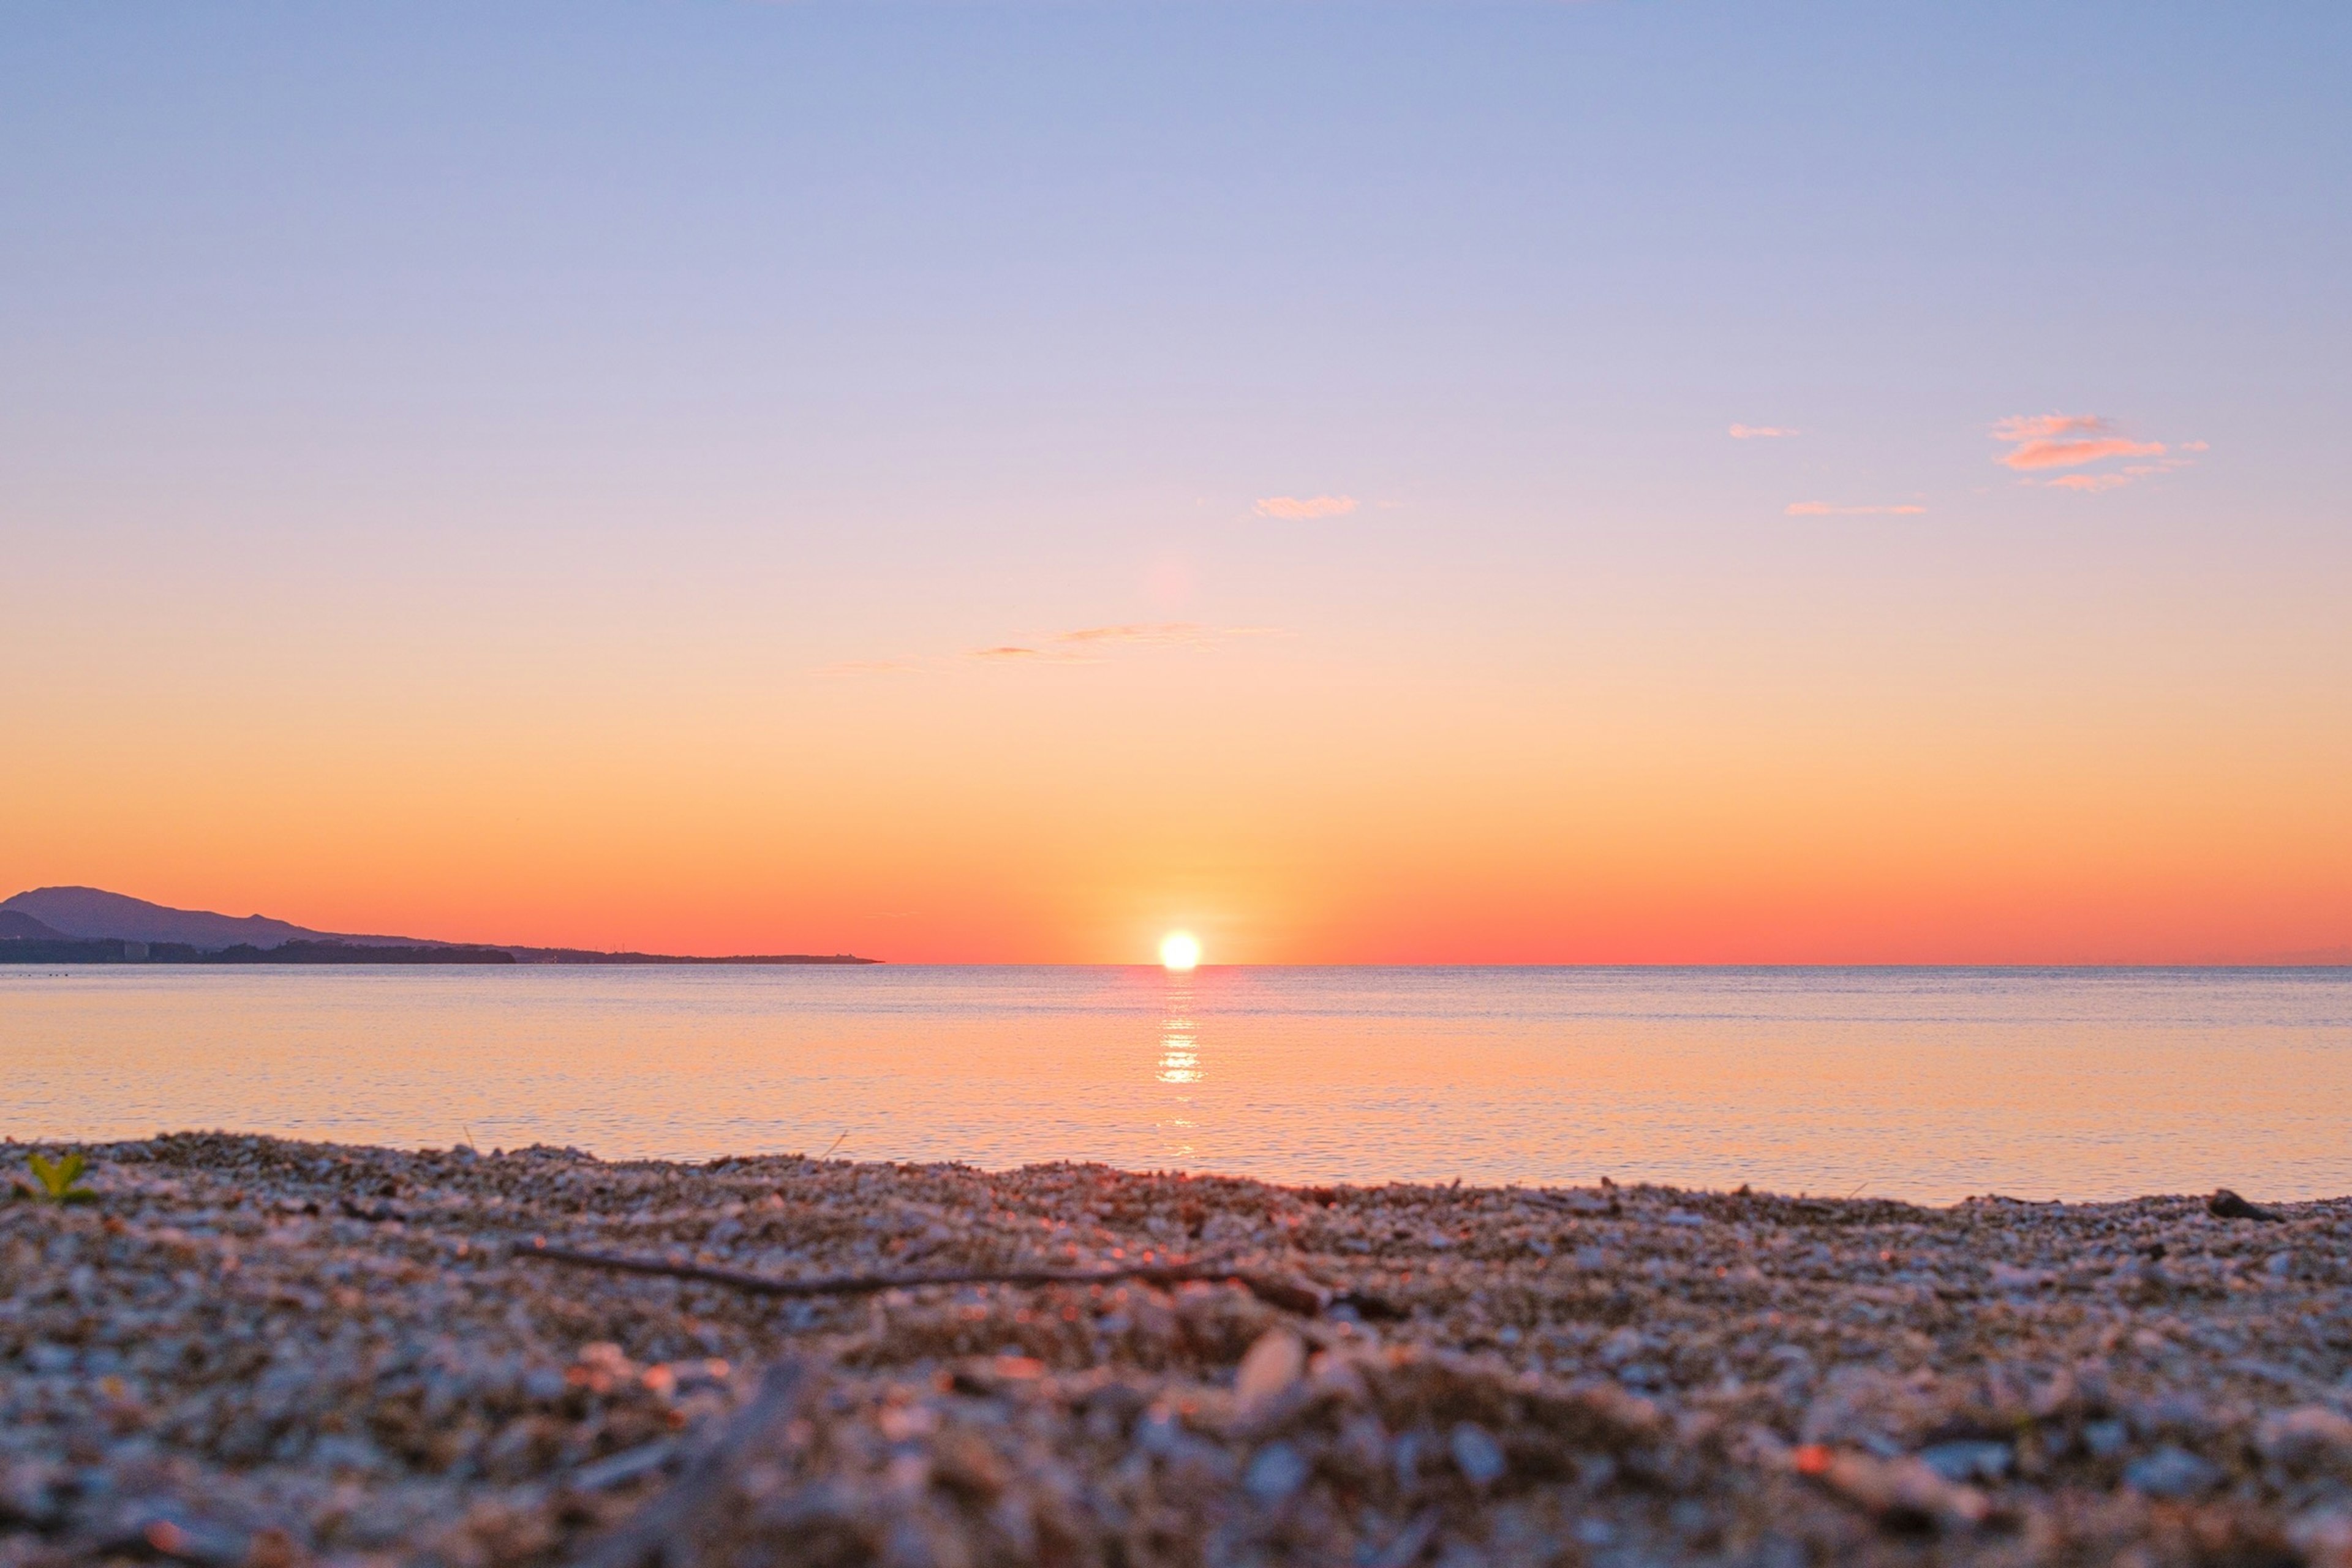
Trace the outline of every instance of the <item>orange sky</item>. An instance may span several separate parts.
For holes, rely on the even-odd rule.
[[[904,671],[774,670],[728,643],[619,649],[576,638],[563,657],[477,681],[455,657],[420,668],[377,656],[304,665],[291,638],[231,680],[131,658],[13,699],[26,749],[0,830],[0,861],[19,886],[82,881],[180,905],[278,915],[325,929],[685,952],[849,950],[901,961],[1146,961],[1171,926],[1198,931],[1213,962],[2122,962],[2257,958],[2336,945],[2352,928],[2352,726],[2332,721],[2352,683],[2336,626],[2282,601],[2232,629],[2239,668],[2178,637],[2177,605],[2095,604],[2079,593],[2009,609],[2011,637],[1992,648],[1962,634],[1983,605],[1967,592],[1895,610],[1794,584],[1745,609],[1717,605],[1704,636],[1634,624],[1595,601],[1496,617],[1479,645],[1381,647],[1339,629],[1106,650],[1097,662],[1045,665],[945,656]]]

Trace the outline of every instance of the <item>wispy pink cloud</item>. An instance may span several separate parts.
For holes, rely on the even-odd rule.
[[[2114,458],[2129,457],[2160,457],[2168,451],[2164,443],[2134,441],[2127,438],[2112,437],[2066,440],[2035,440],[2021,444],[1999,458],[2004,465],[2021,471],[2077,467]]]
[[[1254,509],[1257,516],[1286,521],[1304,521],[1347,515],[1358,510],[1360,503],[1354,497],[1344,495],[1318,495],[1311,497],[1277,496],[1257,499]]]
[[[2013,416],[2000,421],[1993,428],[1994,438],[2004,442],[2018,443],[2105,430],[2109,427],[2107,421],[2099,416],[2051,414],[2040,416]]]
[[[1906,503],[1882,505],[1840,506],[1815,501],[1791,503],[1785,509],[1784,515],[1794,517],[1835,516],[1918,515],[1927,510],[1922,505]]]
[[[1203,647],[1233,638],[1271,635],[1272,628],[1250,626],[1216,626],[1187,622],[1119,624],[1084,627],[1034,638],[1026,643],[1001,645],[967,651],[966,658],[992,661],[1077,664],[1099,662],[1102,655],[1120,646],[1178,646]]]
[[[1738,440],[1783,438],[1798,437],[1801,432],[1792,427],[1759,426],[1735,423],[1728,426],[1728,435]]]
[[[2026,473],[2083,467],[2121,458],[2167,458],[2168,447],[2163,442],[2139,441],[2115,433],[2112,423],[2101,416],[2052,414],[2037,416],[2012,416],[1995,424],[1991,437],[2011,447],[1996,459],[2014,470]],[[2042,481],[2046,486],[2084,491],[2110,490],[2156,468],[2137,467],[2096,476],[2071,475]],[[2170,458],[2162,467],[2177,467],[2186,459]],[[2200,442],[2193,449],[2204,450]]]
[[[1084,628],[1060,634],[1050,640],[1064,645],[1085,645],[1112,643],[1195,643],[1212,639],[1218,635],[1216,629],[1188,622],[1165,622],[1115,625]]]

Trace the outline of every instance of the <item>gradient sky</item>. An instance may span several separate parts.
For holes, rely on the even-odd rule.
[[[2167,961],[2264,957],[2352,945],[2352,8],[2339,4],[1102,4],[1041,5],[8,6],[0,26],[0,890],[65,881],[333,929],[704,952],[848,949],[899,960],[1146,960],[1181,925],[1221,961]]]

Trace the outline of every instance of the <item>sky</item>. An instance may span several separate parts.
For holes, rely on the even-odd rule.
[[[2352,10],[2338,4],[1349,4],[1346,3],[14,5],[0,19],[0,891],[65,882],[333,930],[688,952],[850,951],[903,962],[1146,962],[1181,927],[1217,963],[2147,963],[2259,960],[2352,948]]]

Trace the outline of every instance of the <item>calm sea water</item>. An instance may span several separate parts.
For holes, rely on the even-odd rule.
[[[1000,1166],[1071,1159],[1324,1182],[1589,1183],[1599,1177],[1949,1201],[1975,1192],[2080,1200],[2214,1187],[2279,1198],[2352,1194],[2352,971],[1328,969],[887,968],[856,969],[0,969],[0,1131],[19,1139],[103,1139],[204,1127],[405,1145],[573,1144],[608,1158],[789,1152]]]

